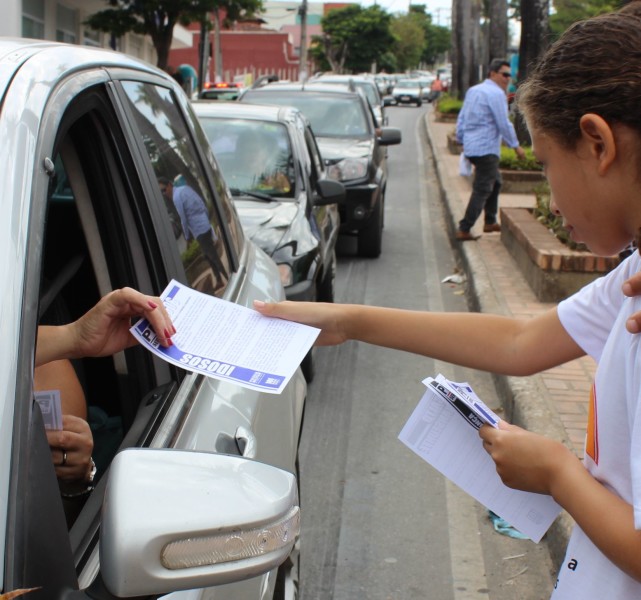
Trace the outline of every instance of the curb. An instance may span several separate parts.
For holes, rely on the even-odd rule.
[[[571,447],[570,441],[556,409],[549,399],[540,375],[525,377],[514,377],[497,374],[492,374],[493,381],[503,401],[505,413],[511,422],[530,431],[534,431]],[[495,287],[485,262],[475,244],[471,243],[455,247],[467,280],[467,297],[471,309],[478,312],[511,315],[501,294]],[[428,143],[431,149],[436,175],[445,212],[448,231],[452,240],[458,227],[458,219],[453,208],[458,205],[453,201],[453,194],[448,188],[447,179],[440,154],[432,136],[428,113],[424,118],[424,127]],[[544,537],[553,563],[558,569],[562,563],[573,525],[573,519],[563,510]]]

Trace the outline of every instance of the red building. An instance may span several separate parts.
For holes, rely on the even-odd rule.
[[[222,30],[220,36],[222,64],[222,81],[231,81],[244,75],[250,75],[252,81],[263,75],[276,74],[282,79],[298,80],[299,61],[291,33],[263,29],[258,22],[236,24],[233,30]],[[193,32],[194,47],[170,51],[169,64],[175,67],[181,64],[190,64],[198,71],[199,66],[200,28],[198,24],[192,24],[189,29]],[[215,54],[214,33],[210,32],[210,45],[212,49],[204,81],[215,81]]]

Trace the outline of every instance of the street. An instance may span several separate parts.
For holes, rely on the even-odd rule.
[[[301,587],[303,600],[410,600],[417,599],[454,600],[482,599],[499,600],[536,600],[549,598],[555,576],[545,545],[511,538],[494,531],[486,510],[447,481],[397,440],[398,434],[423,393],[422,379],[440,372],[454,381],[468,381],[488,405],[500,414],[501,403],[488,375],[400,352],[350,342],[339,347],[315,349],[316,376],[309,388],[300,453],[302,524],[301,547]],[[416,310],[467,311],[465,286],[440,282],[456,271],[456,257],[450,245],[441,211],[438,187],[421,119],[430,106],[418,107],[388,107],[389,125],[402,128],[403,144],[389,149],[389,167],[382,255],[376,260],[357,258],[354,239],[341,239],[336,286],[336,302],[390,306]]]

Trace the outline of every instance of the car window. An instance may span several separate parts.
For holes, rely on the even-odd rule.
[[[189,285],[197,290],[211,294],[222,295],[229,279],[231,264],[229,253],[223,239],[220,221],[201,166],[197,159],[198,155],[188,129],[170,90],[148,83],[123,81],[123,88],[130,102],[133,113],[151,162],[158,185],[171,221],[175,239],[185,270]]]
[[[352,95],[332,94],[319,94],[311,92],[296,93],[288,92],[262,92],[254,91],[246,94],[246,99],[251,102],[258,102],[283,106],[293,106],[299,109],[309,120],[315,136],[320,137],[343,137],[347,136],[362,137],[371,135],[368,119],[358,98]]]
[[[246,192],[258,192],[281,198],[293,198],[295,194],[295,177],[292,150],[288,133],[285,124],[251,119],[234,119],[204,116],[200,120],[214,153],[233,196],[239,196]]]

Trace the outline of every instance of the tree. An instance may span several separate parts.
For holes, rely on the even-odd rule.
[[[453,76],[451,90],[453,94],[463,98],[468,88],[479,82],[480,53],[479,49],[480,29],[481,0],[452,0],[452,70]]]
[[[523,81],[527,76],[528,70],[532,68],[538,59],[547,48],[549,41],[549,12],[550,4],[549,0],[521,0],[520,12],[521,16],[521,36],[519,52],[519,80]]]
[[[314,44],[311,53],[320,64],[328,64],[336,73],[369,71],[373,62],[377,61],[394,43],[394,38],[390,31],[391,16],[376,4],[365,9],[358,5],[350,5],[344,8],[332,10],[322,18],[321,23],[323,31],[323,36],[314,36],[313,40]]]
[[[410,13],[410,14],[398,16],[392,20],[390,27],[390,31],[395,38],[394,51],[397,61],[397,66],[400,71],[405,71],[418,66],[422,53],[425,41],[425,37],[424,30],[421,26],[416,17]]]
[[[150,36],[157,55],[157,67],[166,69],[175,25],[179,23],[185,25],[194,22],[207,22],[207,14],[217,7],[228,9],[228,15],[235,16],[263,7],[261,0],[241,0],[221,2],[220,0],[163,0],[162,4],[156,0],[107,0],[108,8],[92,15],[84,23],[96,30],[110,33],[115,38],[120,37],[129,32]]]
[[[555,13],[550,15],[549,24],[551,33],[553,38],[558,38],[573,22],[601,14],[617,10],[622,2],[615,0],[555,0],[554,5]]]
[[[409,14],[416,23],[423,29],[424,37],[424,41],[420,58],[420,62],[427,65],[435,65],[439,57],[447,53],[450,49],[451,35],[449,28],[435,25],[433,23],[432,15],[426,12],[426,5],[419,5],[411,4],[409,8]]]
[[[507,56],[508,36],[508,5],[507,0],[489,0],[488,14],[489,18],[489,57],[490,61],[495,58],[504,58]]]

